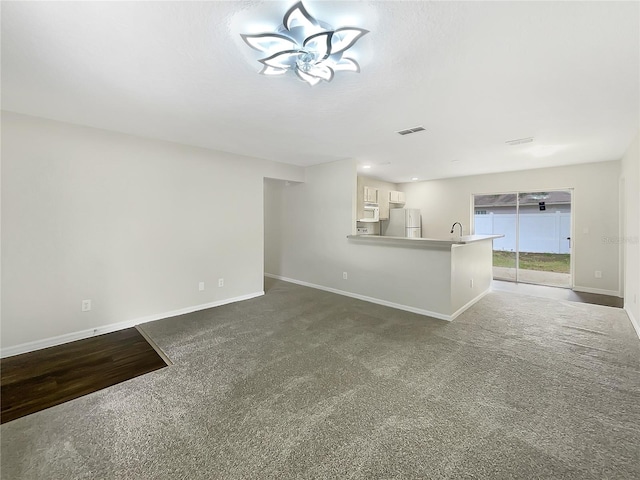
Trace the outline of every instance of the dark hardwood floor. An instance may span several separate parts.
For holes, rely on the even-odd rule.
[[[93,392],[135,377],[168,366],[165,362],[135,327],[7,358],[0,360],[0,380],[1,424]]]

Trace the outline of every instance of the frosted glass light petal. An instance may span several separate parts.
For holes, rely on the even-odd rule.
[[[281,51],[296,48],[296,44],[295,41],[288,37],[278,34],[266,34],[248,35],[242,34],[241,36],[248,45],[256,50],[268,53]]]
[[[319,60],[325,59],[332,53],[331,48],[331,40],[334,32],[323,32],[321,33],[315,34],[305,39],[303,45],[306,50],[312,51],[317,53]]]
[[[334,54],[341,53],[354,45],[359,38],[368,33],[368,30],[350,27],[346,27],[344,28],[340,28],[334,31],[334,35],[332,37],[331,53]]]
[[[277,28],[275,33],[247,34],[241,35],[244,41],[252,48],[266,54],[266,57],[258,60],[263,66],[261,74],[269,76],[282,75],[292,70],[303,81],[312,86],[323,80],[327,82],[331,81],[337,71],[360,72],[360,65],[352,58],[343,57],[343,53],[356,43],[358,39],[369,32],[364,29],[353,27],[345,27],[334,30],[333,27],[312,17],[299,0],[284,15],[282,24]]]
[[[259,61],[265,65],[279,69],[285,69],[292,68],[296,61],[300,52],[297,50],[289,50],[277,53],[269,57],[259,60]]]
[[[264,68],[258,73],[269,76],[274,76],[281,75],[286,73],[290,70],[289,69],[281,68],[275,68],[264,64]]]
[[[313,30],[317,29],[317,22],[307,11],[302,3],[303,2],[298,2],[285,13],[283,20],[283,24],[286,29],[289,30],[294,27],[301,27]]]
[[[317,65],[307,72],[311,76],[319,78],[326,81],[331,81],[334,75],[334,71],[329,67],[325,65]]]
[[[296,68],[295,72],[298,77],[302,80],[309,84],[310,86],[314,86],[321,81],[321,78],[312,76],[307,74],[303,72]]]
[[[343,57],[341,60],[331,65],[331,68],[335,71],[345,71],[360,72],[360,68],[358,62],[351,58]]]

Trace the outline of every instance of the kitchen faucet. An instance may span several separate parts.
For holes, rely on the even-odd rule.
[[[455,222],[452,226],[450,233],[453,234],[454,232],[455,225],[459,225],[460,227],[460,237],[462,237],[463,231],[463,227],[461,223],[459,222]]]

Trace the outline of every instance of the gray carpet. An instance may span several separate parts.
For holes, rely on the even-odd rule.
[[[640,478],[640,343],[625,313],[621,309],[493,292],[451,324],[283,282],[268,280],[265,297],[144,325],[145,330],[176,364],[172,366],[2,426],[2,479],[112,479],[359,478],[542,478],[611,479]]]

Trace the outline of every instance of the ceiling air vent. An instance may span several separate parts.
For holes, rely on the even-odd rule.
[[[506,141],[505,143],[512,146],[519,145],[532,142],[534,139],[534,137],[526,137],[524,138],[517,139]]]
[[[398,131],[396,132],[401,135],[406,135],[422,131],[426,129],[422,126],[417,126],[415,127],[414,127]]]

